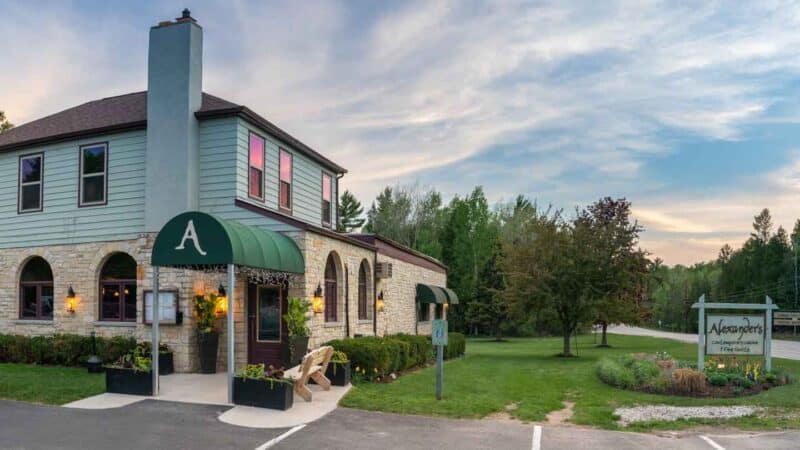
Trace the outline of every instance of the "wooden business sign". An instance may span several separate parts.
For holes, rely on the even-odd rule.
[[[773,313],[774,316],[773,321],[774,325],[779,326],[800,326],[800,311],[777,311]]]
[[[708,321],[706,327],[706,354],[711,355],[763,355],[766,329],[764,315],[708,315]]]

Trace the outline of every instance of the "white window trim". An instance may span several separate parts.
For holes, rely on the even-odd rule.
[[[24,155],[19,158],[18,177],[18,213],[22,213],[41,212],[43,209],[43,194],[44,172],[44,157],[43,153],[36,153],[34,154]],[[23,183],[22,179],[23,173],[23,162],[28,159],[32,159],[33,158],[40,158],[40,176],[38,181],[28,182]],[[39,204],[38,208],[33,208],[23,209],[23,187],[34,185],[39,185]]]
[[[99,206],[108,204],[108,162],[109,158],[108,143],[98,143],[80,146],[79,151],[79,207]],[[104,168],[102,172],[97,172],[86,174],[83,173],[84,161],[84,151],[87,149],[96,148],[98,147],[102,147],[104,152]],[[87,178],[98,177],[103,176],[103,200],[101,201],[85,202],[83,198],[84,194],[84,186],[83,181]]]
[[[266,200],[266,152],[267,139],[252,131],[249,131],[248,138],[247,163],[248,168],[247,175],[247,192],[248,198],[262,202]],[[262,164],[260,168],[251,164],[252,149],[252,139],[260,139],[262,143]],[[253,195],[250,191],[251,177],[251,169],[257,169],[261,174],[261,184],[260,188],[261,192],[260,196]]]

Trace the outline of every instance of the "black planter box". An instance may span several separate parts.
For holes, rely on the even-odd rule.
[[[293,385],[289,383],[275,382],[264,380],[258,380],[235,377],[234,382],[233,403],[235,404],[281,410],[286,410],[292,407],[293,403]]]
[[[331,381],[332,385],[339,386],[345,386],[351,382],[351,366],[349,361],[345,363],[330,362],[326,370],[325,376]]]
[[[106,391],[110,393],[114,393],[134,395],[153,395],[153,378],[152,371],[135,371],[132,369],[106,367],[105,371],[106,377]]]
[[[168,375],[174,373],[173,352],[167,353],[159,353],[159,375]]]

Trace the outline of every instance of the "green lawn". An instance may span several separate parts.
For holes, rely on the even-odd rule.
[[[105,392],[105,380],[103,374],[88,374],[86,368],[80,368],[15,364],[0,364],[0,398],[38,403],[61,405],[76,400]]]
[[[515,418],[526,421],[542,421],[549,411],[561,409],[563,399],[576,402],[572,423],[617,429],[612,412],[617,406],[643,404],[707,405],[750,404],[769,408],[762,417],[752,417],[725,422],[742,428],[775,429],[800,426],[800,383],[773,389],[753,397],[712,400],[645,394],[616,389],[602,383],[595,374],[597,360],[606,355],[625,353],[666,351],[679,359],[692,360],[696,357],[696,346],[663,339],[612,335],[609,340],[613,348],[595,348],[593,336],[583,336],[579,339],[578,358],[562,358],[554,356],[561,348],[561,338],[517,339],[499,343],[483,340],[468,340],[466,358],[444,363],[444,397],[442,401],[435,400],[435,367],[430,367],[401,377],[391,384],[362,384],[355,386],[341,402],[342,406],[401,413],[480,418],[494,412],[503,411],[506,405],[516,403],[518,408],[510,412]],[[637,425],[635,430],[683,427],[702,422],[656,423]],[[773,365],[800,375],[800,362],[774,358]]]

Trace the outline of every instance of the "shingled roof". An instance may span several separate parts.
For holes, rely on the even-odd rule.
[[[147,114],[147,91],[142,91],[93,101],[20,125],[0,134],[0,153],[30,146],[114,132],[146,128]],[[272,136],[290,145],[313,160],[339,173],[347,173],[345,169],[320,154],[246,107],[203,92],[201,108],[195,115],[199,119],[233,116],[239,116],[262,128]]]

